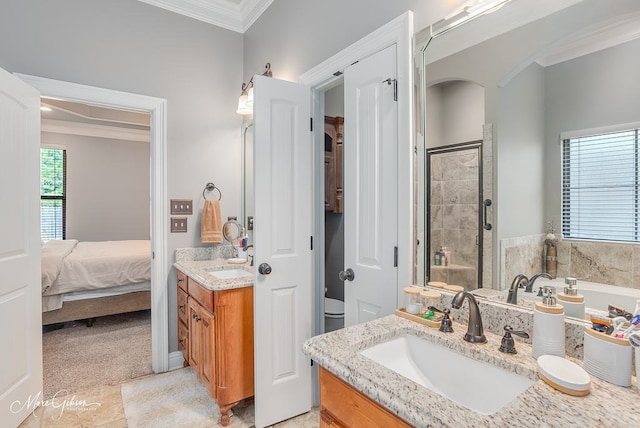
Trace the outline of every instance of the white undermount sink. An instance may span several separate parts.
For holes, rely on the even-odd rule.
[[[213,270],[207,271],[207,273],[219,279],[231,279],[247,277],[252,277],[253,275],[252,273],[241,269],[224,269],[222,270]]]
[[[462,355],[447,348],[410,334],[406,334],[375,345],[359,352],[360,354],[425,387],[473,411],[486,415],[494,414],[535,383],[526,377]]]

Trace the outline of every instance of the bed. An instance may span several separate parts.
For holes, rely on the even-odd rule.
[[[85,242],[74,240],[52,240],[42,244],[42,312],[43,325],[129,312],[150,309],[150,295],[151,253],[149,240],[136,240]]]

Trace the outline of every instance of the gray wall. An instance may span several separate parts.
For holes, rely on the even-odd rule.
[[[246,81],[252,74],[261,73],[266,62],[270,62],[275,77],[296,82],[300,75],[408,10],[415,12],[414,28],[418,30],[424,28],[458,8],[465,0],[430,1],[414,0],[377,1],[373,4],[370,0],[322,0],[277,0],[269,8],[245,34],[244,72]]]
[[[497,139],[499,143],[495,152],[496,164],[499,183],[499,200],[496,207],[497,213],[496,217],[500,222],[500,235],[501,239],[542,233],[544,226],[544,218],[543,214],[544,200],[543,186],[545,174],[544,153],[545,149],[544,128],[544,109],[545,105],[544,70],[536,64],[532,64],[511,80],[507,86],[501,90],[498,103],[498,115],[500,123],[497,132]]]
[[[41,140],[43,144],[53,144],[65,146],[67,156],[67,206],[66,211],[67,225],[66,238],[84,241],[93,241],[139,239],[150,239],[150,209],[149,205],[150,183],[150,152],[148,143],[48,133],[43,133]]]
[[[59,0],[53,1],[31,0],[0,0],[0,66],[5,70],[167,99],[168,160],[167,164],[168,198],[194,199],[194,215],[188,217],[189,233],[168,235],[168,265],[171,266],[175,248],[199,246],[199,216],[202,205],[202,190],[207,182],[213,182],[223,191],[222,216],[240,215],[240,133],[241,117],[235,113],[243,75],[243,35],[220,28],[133,0]],[[171,268],[167,283],[169,298],[169,341],[171,352],[177,349],[175,273]]]
[[[427,88],[426,108],[426,148],[431,148],[473,141],[482,140],[484,120],[484,88],[476,83],[461,81],[450,81],[437,84]]]
[[[561,180],[561,158],[559,136],[561,132],[581,130],[640,121],[640,40],[633,41],[547,68],[545,76],[545,123],[546,131],[545,172],[545,218],[553,219],[559,232],[561,204],[560,184]]]

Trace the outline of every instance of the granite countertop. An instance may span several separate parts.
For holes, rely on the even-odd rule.
[[[323,367],[409,423],[419,427],[440,426],[491,426],[556,427],[576,425],[589,426],[636,426],[640,417],[640,412],[637,405],[640,393],[634,378],[632,388],[620,387],[591,376],[591,393],[585,397],[575,397],[557,391],[537,377],[537,362],[532,357],[531,346],[516,339],[517,355],[499,353],[501,336],[486,332],[487,344],[471,344],[462,339],[468,326],[454,322],[454,333],[442,333],[436,329],[393,315],[382,318],[308,339],[303,346],[303,351]],[[526,391],[493,415],[483,415],[470,410],[360,355],[359,351],[385,340],[408,333],[428,339],[476,360],[481,360],[523,375],[535,381]],[[568,359],[582,366],[581,360]]]
[[[241,264],[230,263],[225,259],[219,258],[210,260],[199,260],[195,261],[183,260],[174,263],[174,267],[196,281],[207,289],[213,291],[219,291],[238,288],[253,286],[254,280],[253,276],[228,279],[218,279],[207,272],[213,270],[237,269],[244,270],[250,273],[254,273],[255,269],[247,263]]]

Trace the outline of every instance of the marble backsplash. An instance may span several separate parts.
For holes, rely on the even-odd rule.
[[[231,245],[227,244],[225,245],[216,245],[205,247],[179,248],[175,249],[175,262],[188,261],[193,261],[212,260],[218,258],[225,258],[225,259],[233,257],[233,249]]]
[[[533,311],[528,308],[504,304],[476,296],[482,319],[484,330],[499,335],[504,335],[504,325],[509,325],[516,331],[520,330],[526,332],[530,335],[529,339],[516,338],[516,348],[519,341],[532,344],[531,337],[533,333]],[[583,359],[584,333],[585,328],[588,324],[583,321],[565,318],[565,343],[566,355],[579,359]],[[451,304],[454,293],[438,290],[441,294],[439,309],[449,308],[452,316],[456,323],[460,323],[466,326],[468,322],[468,302],[459,309],[452,309]]]
[[[564,240],[560,240],[557,244],[558,257],[558,277],[572,276],[584,281],[640,289],[640,246],[636,244],[622,243]],[[529,277],[537,273],[544,272],[544,242],[545,234],[536,235],[500,240],[500,255],[501,273],[498,286],[500,290],[508,289],[512,280],[518,273],[523,273]]]

